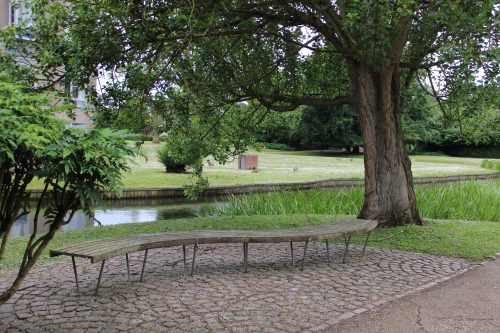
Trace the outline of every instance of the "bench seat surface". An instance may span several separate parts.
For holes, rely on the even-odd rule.
[[[66,255],[85,258],[89,258],[93,263],[123,254],[150,249],[185,245],[227,243],[268,243],[310,241],[318,241],[330,238],[350,235],[363,232],[368,232],[376,228],[378,221],[357,219],[342,219],[333,223],[327,224],[285,229],[265,230],[209,230],[182,232],[171,232],[148,234],[138,234],[112,238],[93,240],[50,251],[50,256]]]

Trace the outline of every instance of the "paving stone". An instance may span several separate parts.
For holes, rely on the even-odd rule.
[[[71,263],[66,259],[36,265],[19,293],[7,304],[0,306],[0,331],[57,332],[70,330],[84,332],[185,332],[286,332],[321,331],[336,323],[418,290],[422,290],[472,268],[474,264],[465,260],[422,254],[370,248],[366,257],[362,259],[360,246],[353,246],[347,265],[339,263],[343,249],[341,245],[331,245],[332,262],[325,261],[325,246],[312,244],[305,263],[304,271],[290,265],[288,244],[250,244],[249,273],[242,273],[241,246],[240,245],[200,246],[195,277],[184,276],[181,251],[175,248],[150,250],[143,283],[137,282],[142,266],[143,253],[130,254],[131,281],[127,279],[124,257],[107,261],[98,297],[93,295],[99,267],[82,259],[77,260],[80,282],[80,295],[76,291]],[[4,290],[14,277],[13,271],[0,281],[0,290]]]

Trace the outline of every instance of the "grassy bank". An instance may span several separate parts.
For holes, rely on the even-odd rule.
[[[308,151],[290,152],[266,149],[260,152],[250,151],[249,154],[259,154],[259,172],[255,173],[248,170],[237,170],[237,161],[231,161],[223,165],[217,163],[211,167],[206,166],[203,172],[212,186],[223,185],[231,185],[315,181],[336,178],[364,178],[363,155],[341,156],[327,152],[315,151]],[[189,181],[190,175],[186,174],[167,174],[163,166],[157,161],[156,152],[158,145],[147,144],[142,147],[147,160],[142,157],[137,157],[131,165],[131,172],[124,174],[124,183],[126,188],[177,187],[181,187]],[[437,156],[417,155],[411,156],[413,173],[416,177],[490,173],[496,171],[481,167],[482,159],[470,158],[458,158],[446,156]],[[30,188],[42,188],[42,182],[35,182]]]
[[[483,221],[454,221],[432,220],[423,227],[412,226],[380,229],[375,230],[370,245],[380,247],[437,254],[481,260],[486,256],[492,255],[500,251],[500,229],[498,223]],[[55,248],[88,240],[133,234],[172,231],[205,230],[226,230],[231,229],[250,230],[259,230],[294,227],[327,223],[335,218],[330,215],[309,215],[298,214],[285,216],[248,216],[226,217],[206,217],[119,225],[98,227],[58,233],[49,248]],[[22,252],[27,241],[27,237],[15,237],[10,240],[7,248],[6,257],[0,261],[0,275],[18,264],[22,256]],[[364,242],[364,235],[354,237],[354,242],[360,243]],[[42,261],[49,259],[47,250],[43,256]]]
[[[320,189],[309,191],[290,191],[254,194],[238,197],[232,197],[227,204],[213,209],[210,214],[216,216],[263,215],[312,214],[345,215],[356,215],[362,207],[363,199],[363,187],[325,190]],[[420,185],[415,187],[419,211],[424,218],[438,219],[478,220],[500,222],[500,179],[495,180],[453,183],[446,184]]]

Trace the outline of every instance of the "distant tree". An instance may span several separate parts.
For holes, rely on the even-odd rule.
[[[303,115],[300,123],[299,130],[304,143],[324,148],[333,147],[344,147],[348,148],[360,146],[362,145],[361,133],[356,114],[352,107],[346,105],[327,108],[329,107],[305,107]]]
[[[408,145],[409,151],[418,151],[424,149],[429,145],[434,144],[439,141],[440,136],[443,129],[441,121],[441,114],[434,100],[415,82],[405,91],[404,102],[402,106],[402,120],[404,139],[405,143]]]
[[[447,145],[494,145],[500,143],[500,96],[497,88],[490,86],[481,86],[471,83],[470,85],[448,95],[446,99],[441,100],[439,104],[442,112],[442,125],[443,129],[440,144],[444,146]]]
[[[272,112],[267,113],[263,120],[257,126],[256,130],[257,139],[262,142],[271,143],[276,143],[285,144],[289,146],[295,147],[303,141],[304,136],[299,127],[303,113],[303,109],[299,109],[293,112],[280,113]]]

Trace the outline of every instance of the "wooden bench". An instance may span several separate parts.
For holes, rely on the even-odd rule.
[[[126,256],[127,274],[130,279],[130,271],[128,254],[132,252],[145,251],[140,278],[142,283],[148,253],[150,249],[182,246],[183,251],[184,273],[187,275],[186,246],[194,245],[190,274],[194,275],[196,254],[199,245],[206,244],[235,243],[243,243],[244,272],[247,272],[248,248],[248,243],[273,243],[290,242],[292,266],[295,266],[295,261],[293,247],[293,242],[305,242],[301,269],[303,269],[308,243],[312,241],[325,241],[328,261],[330,260],[330,255],[328,239],[344,236],[345,246],[342,262],[345,263],[351,236],[354,234],[368,232],[363,249],[364,256],[370,232],[377,227],[378,221],[357,219],[342,219],[330,224],[295,228],[257,231],[240,230],[218,231],[207,230],[201,231],[157,233],[151,234],[139,234],[113,238],[94,240],[50,251],[50,256],[66,255],[71,256],[77,289],[79,291],[78,277],[75,257],[88,258],[93,263],[102,261],[95,293],[97,295],[106,259],[122,255]]]

